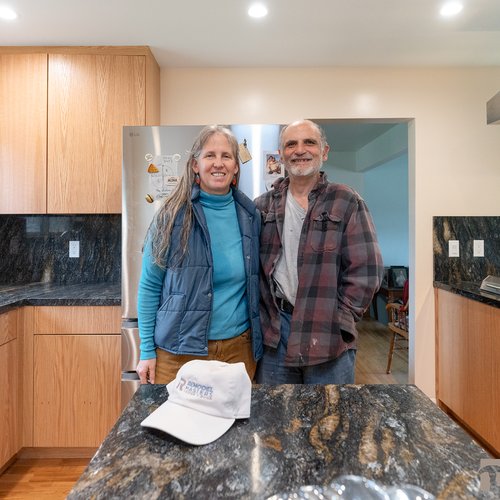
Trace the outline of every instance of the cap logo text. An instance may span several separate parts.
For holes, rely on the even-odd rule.
[[[213,388],[212,386],[200,384],[191,380],[186,380],[181,378],[178,383],[176,388],[180,391],[202,399],[212,400],[213,396]]]

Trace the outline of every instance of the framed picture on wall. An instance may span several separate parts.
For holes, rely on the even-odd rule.
[[[381,287],[386,288],[390,287],[389,286],[389,274],[390,268],[388,267],[384,267],[384,273],[382,281]]]
[[[269,152],[267,150],[264,154],[264,167],[263,176],[265,183],[266,189],[270,190],[275,180],[284,175],[284,168],[279,151],[275,151]]]
[[[403,288],[405,282],[408,278],[408,268],[401,266],[402,267],[396,266],[391,266],[389,275],[390,285],[394,288]]]

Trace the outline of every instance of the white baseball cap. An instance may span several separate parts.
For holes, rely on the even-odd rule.
[[[213,360],[193,360],[183,365],[178,371],[175,379],[167,385],[169,395],[168,400],[141,422],[141,426],[154,428],[165,432],[189,444],[200,445],[211,443],[223,435],[237,419],[250,417],[251,395],[251,382],[243,362],[229,363]]]

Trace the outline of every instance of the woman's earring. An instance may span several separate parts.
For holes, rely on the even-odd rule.
[[[200,178],[199,173],[195,173],[195,176],[194,180],[197,185],[200,185]]]
[[[235,185],[236,187],[237,181],[236,175],[234,175],[232,180],[231,183],[234,187]]]

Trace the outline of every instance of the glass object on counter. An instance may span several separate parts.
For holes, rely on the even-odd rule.
[[[344,475],[337,477],[329,486],[309,485],[303,486],[292,491],[277,494],[268,498],[268,500],[285,500],[306,499],[311,500],[315,499],[328,500],[435,500],[435,496],[417,486],[404,484],[395,486],[386,487],[372,480],[361,476],[351,475]]]

